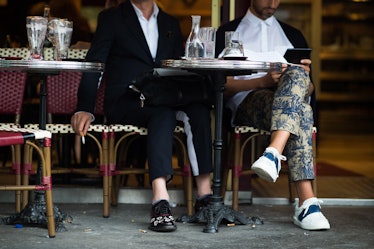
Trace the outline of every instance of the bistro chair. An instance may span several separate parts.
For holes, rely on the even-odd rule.
[[[75,134],[70,123],[70,118],[74,113],[76,109],[77,99],[77,94],[82,74],[79,72],[61,72],[60,74],[47,77],[46,85],[47,93],[47,113],[48,121],[46,127],[46,129],[62,139],[68,134],[72,135]],[[97,176],[102,178],[103,194],[103,217],[109,217],[109,201],[108,166],[107,153],[108,147],[108,126],[101,124],[91,124],[86,135],[95,144],[98,151],[98,165],[93,167],[76,167],[71,165],[71,159],[67,163],[68,165],[57,167],[52,167],[52,174],[73,174]],[[56,123],[52,120],[58,116],[68,118],[68,123]],[[62,153],[64,152],[57,152],[57,155],[63,155],[60,157],[66,157],[69,152]],[[27,125],[26,127],[32,128],[38,125]],[[103,107],[97,107],[96,110],[103,110]],[[98,116],[104,113],[97,113],[94,114]],[[103,103],[103,101],[97,101],[97,103]],[[98,138],[99,135],[101,139]]]
[[[77,99],[77,94],[82,74],[79,72],[61,72],[60,74],[47,77],[46,85],[47,93],[47,122],[46,129],[50,131],[57,136],[61,138],[55,141],[55,145],[62,141],[62,149],[56,153],[59,159],[58,162],[65,160],[70,148],[64,144],[67,135],[71,135],[75,134],[70,123],[70,118],[74,113],[76,109]],[[71,160],[63,163],[65,167],[52,167],[52,174],[76,174],[88,176],[95,176],[102,177],[103,195],[103,217],[109,217],[109,212],[108,167],[108,151],[108,127],[99,123],[97,124],[92,124],[89,128],[87,136],[96,146],[98,153],[98,166],[91,168],[75,167],[70,165]],[[88,49],[69,49],[68,54],[68,59],[75,60],[80,60],[84,59]],[[98,94],[95,116],[103,116],[103,100],[101,100],[101,94]],[[44,48],[45,60],[53,60],[53,48]],[[56,123],[52,120],[58,116],[68,118],[68,122],[64,123]],[[39,127],[35,124],[30,124],[25,127]],[[103,87],[99,87],[99,93],[104,91]],[[76,157],[80,157],[78,150],[76,150]],[[84,145],[80,144],[76,147],[80,148]]]
[[[109,146],[109,162],[110,176],[114,177],[114,181],[110,180],[112,192],[111,201],[112,205],[117,205],[120,186],[120,176],[123,176],[133,174],[147,174],[149,169],[131,168],[118,167],[118,157],[120,146],[124,146],[121,151],[121,157],[127,158],[128,150],[132,143],[142,136],[147,136],[147,128],[131,125],[113,124],[110,125]],[[184,130],[181,126],[177,126],[174,131],[174,142],[175,154],[177,158],[178,166],[174,168],[175,175],[183,176],[183,184],[186,204],[187,206],[187,214],[192,216],[193,210],[193,180],[184,137]]]
[[[51,162],[51,134],[49,131],[41,130],[23,129],[25,128],[0,127],[0,146],[7,146],[24,145],[25,151],[29,151],[29,147],[32,147],[37,153],[40,159],[42,172],[41,173],[41,183],[32,185],[27,184],[21,185],[17,184],[11,185],[6,184],[0,187],[0,190],[4,191],[30,191],[34,190],[41,191],[45,191],[46,207],[46,219],[49,237],[54,239],[55,235],[55,224],[53,208],[52,191]],[[42,150],[39,145],[39,140],[42,140],[43,146]],[[26,161],[30,158],[25,155],[24,160]]]
[[[2,57],[5,59],[28,59],[30,55],[30,50],[27,48],[0,48],[0,57]]]
[[[123,167],[119,165],[120,158],[126,160],[130,146],[138,139],[147,135],[147,130],[146,128],[133,125],[123,124],[106,124],[109,128],[108,143],[108,162],[107,173],[109,177],[108,182],[108,186],[110,193],[110,203],[115,207],[118,203],[118,196],[122,181],[124,176],[133,175],[143,175],[148,173],[148,169],[131,167]],[[179,166],[174,169],[175,174],[183,177],[183,182],[188,214],[192,214],[193,207],[192,192],[193,191],[192,178],[190,166],[187,154],[187,149],[183,138],[184,130],[181,126],[177,126],[174,131],[174,136],[175,152]],[[97,94],[95,110],[99,113],[104,113],[103,105],[106,82],[105,74],[101,81],[100,87]],[[126,165],[126,162],[120,164]]]
[[[26,72],[0,72],[0,86],[2,90],[0,92],[0,114],[2,115],[2,119],[0,124],[0,128],[9,128],[11,127],[16,128],[20,128],[20,121],[22,108],[27,76]],[[5,173],[15,175],[15,185],[20,186],[21,184],[21,144],[15,144],[10,146],[11,150],[11,167],[6,167],[7,153],[4,153],[3,165],[0,169],[0,173],[4,174]],[[16,190],[15,204],[15,208],[17,213],[21,211],[21,190]],[[9,117],[12,116],[13,121],[9,122],[5,122],[5,117]]]

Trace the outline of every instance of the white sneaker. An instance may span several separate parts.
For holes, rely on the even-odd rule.
[[[304,201],[303,205],[301,207],[295,206],[295,215],[294,213],[293,220],[294,224],[306,230],[326,230],[330,229],[330,225],[328,220],[326,218],[322,213],[320,203],[321,205],[322,201],[317,199],[318,198],[313,197],[308,199]]]
[[[285,161],[286,157],[282,155],[280,155],[278,151],[274,148],[272,147],[268,147],[260,158],[256,160],[253,164],[251,168],[254,172],[262,178],[271,182],[275,182],[278,177],[279,177],[279,173],[281,168],[281,160]]]

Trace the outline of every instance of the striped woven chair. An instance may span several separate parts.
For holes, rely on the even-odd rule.
[[[31,190],[45,191],[46,209],[46,222],[50,239],[55,237],[55,223],[53,210],[52,189],[51,166],[51,134],[49,131],[28,129],[20,128],[0,127],[0,146],[6,146],[25,145],[25,151],[30,151],[28,147],[32,147],[38,154],[41,162],[41,183],[33,185],[26,184],[24,185],[5,185],[0,187],[0,190],[13,191],[33,191]],[[43,140],[43,149],[40,148],[38,144],[39,140]],[[29,157],[25,156],[26,164]]]
[[[56,135],[56,138],[69,134],[75,134],[70,123],[70,118],[74,113],[76,109],[77,99],[77,94],[82,73],[76,72],[61,72],[60,74],[47,77],[46,85],[47,93],[47,107],[48,121],[46,127],[46,129]],[[109,217],[109,205],[108,160],[108,126],[101,124],[92,124],[89,128],[87,135],[93,142],[95,144],[98,151],[98,167],[85,168],[72,166],[69,161],[65,167],[52,167],[52,174],[68,174],[93,175],[98,177],[102,177],[103,195],[103,217]],[[69,117],[69,123],[56,123],[51,119],[59,115],[64,115]],[[102,113],[95,113],[95,115],[102,115],[103,106],[97,106],[96,110]],[[29,124],[24,127],[33,128],[38,127],[38,124]],[[103,101],[101,100],[96,102],[102,105]],[[102,139],[98,138],[99,135]]]
[[[148,169],[130,168],[119,168],[117,164],[118,151],[121,145],[124,145],[124,150],[123,148],[121,157],[126,158],[128,149],[135,140],[147,135],[147,128],[131,125],[127,125],[116,124],[110,125],[109,148],[109,166],[111,178],[114,177],[114,182],[110,180],[112,192],[111,201],[112,205],[117,205],[120,183],[120,176],[135,174],[148,174]],[[177,126],[174,131],[174,138],[175,150],[178,163],[178,167],[174,169],[175,174],[183,177],[185,200],[187,207],[187,215],[193,215],[193,182],[191,168],[188,157],[185,139],[183,138],[184,130],[181,126]],[[119,135],[116,140],[116,134],[120,134]]]

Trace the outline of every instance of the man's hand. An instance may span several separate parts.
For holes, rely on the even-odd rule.
[[[312,62],[310,59],[302,59],[300,62],[301,65],[308,74],[310,73],[310,66]]]
[[[279,71],[273,70],[268,72],[263,78],[262,84],[261,84],[260,88],[267,88],[277,86],[277,85],[282,74],[287,68],[287,64],[282,64],[282,66],[281,71]]]
[[[85,112],[78,112],[74,114],[71,119],[71,123],[72,127],[76,134],[83,136],[85,136],[92,121],[92,117],[91,113]]]

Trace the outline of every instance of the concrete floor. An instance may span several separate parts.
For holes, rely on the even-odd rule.
[[[66,231],[57,233],[55,238],[47,238],[47,229],[43,228],[25,226],[21,228],[16,228],[12,225],[0,225],[0,248],[22,249],[67,248],[71,249],[120,248],[219,248],[225,249],[230,248],[361,248],[374,248],[374,206],[324,206],[322,210],[331,223],[331,230],[325,231],[306,231],[294,226],[291,220],[293,207],[289,205],[240,205],[239,210],[248,217],[257,216],[264,220],[264,224],[253,227],[249,225],[236,225],[232,227],[226,225],[222,222],[217,233],[202,233],[205,224],[178,223],[178,231],[171,233],[158,233],[147,230],[149,215],[149,205],[141,204],[121,204],[117,207],[111,209],[111,215],[108,219],[101,217],[101,204],[57,204],[63,213],[70,215],[73,219],[72,223],[64,223]],[[13,204],[0,204],[0,218],[12,214]],[[178,217],[184,214],[185,206],[174,207],[174,216]]]

